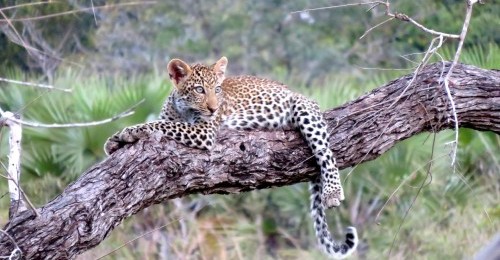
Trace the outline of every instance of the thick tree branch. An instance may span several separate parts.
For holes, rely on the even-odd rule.
[[[120,150],[102,162],[92,167],[60,195],[40,209],[40,217],[36,217],[27,210],[9,221],[4,229],[16,242],[21,249],[25,258],[46,258],[50,259],[71,258],[97,245],[125,218],[153,204],[194,193],[231,193],[286,185],[309,180],[318,173],[311,153],[298,133],[294,131],[259,132],[242,132],[221,130],[217,144],[211,152],[187,148],[170,140],[142,140],[126,149]],[[400,141],[422,132],[436,132],[453,127],[450,104],[441,82],[442,64],[438,63],[424,68],[411,87],[402,94],[413,75],[403,76],[343,106],[324,112],[332,133],[330,140],[340,168],[344,168],[376,158]],[[455,102],[460,126],[475,129],[500,133],[500,71],[486,70],[458,63],[451,78],[450,89]],[[14,248],[13,242],[2,233],[0,237],[0,255],[9,255]]]

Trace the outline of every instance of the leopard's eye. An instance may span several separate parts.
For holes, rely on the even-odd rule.
[[[203,87],[201,86],[196,86],[194,90],[198,93],[203,94],[205,92]]]
[[[215,93],[220,93],[222,90],[221,86],[217,86],[215,89]]]

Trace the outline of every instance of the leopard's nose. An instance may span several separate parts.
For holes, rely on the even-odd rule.
[[[213,107],[209,106],[207,107],[209,111],[213,114],[217,109],[217,107]]]

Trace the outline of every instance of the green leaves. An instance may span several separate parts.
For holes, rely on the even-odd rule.
[[[460,62],[478,66],[487,69],[496,69],[500,68],[500,45],[496,42],[492,42],[483,45],[477,44],[471,46],[462,53],[460,58]],[[452,60],[455,53],[456,47],[455,45],[447,45],[442,52],[444,59],[448,60]]]
[[[141,100],[146,100],[140,106],[135,109],[136,114],[107,124],[88,127],[54,128],[36,128],[24,127],[23,138],[23,156],[22,160],[24,183],[32,183],[34,179],[50,175],[60,178],[66,182],[72,181],[87,168],[102,159],[104,155],[103,146],[105,140],[115,132],[127,126],[143,122],[149,117],[155,118],[170,88],[161,75],[152,75],[148,77],[116,78],[87,77],[68,70],[60,73],[53,85],[73,89],[72,93],[42,90],[36,88],[2,83],[0,90],[0,104],[3,109],[21,113],[24,120],[50,124],[55,123],[60,124],[90,122],[110,118],[130,108]],[[5,76],[8,78],[31,81],[13,73]],[[49,198],[60,192],[59,190],[52,190],[42,197]],[[6,147],[7,143],[3,140],[2,147]],[[28,193],[36,189],[27,189]],[[5,155],[4,148],[1,154]]]

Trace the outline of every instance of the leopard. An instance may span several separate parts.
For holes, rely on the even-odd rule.
[[[210,150],[216,143],[217,132],[222,127],[237,130],[251,130],[262,129],[266,130],[287,129],[297,129],[306,141],[313,154],[320,169],[320,174],[310,181],[311,202],[310,211],[318,243],[323,251],[332,258],[341,259],[347,257],[355,251],[358,244],[358,235],[355,227],[347,227],[344,241],[338,241],[333,238],[328,228],[325,212],[326,208],[338,207],[345,198],[335,157],[329,147],[327,125],[317,103],[298,93],[292,91],[286,85],[274,80],[253,76],[226,76],[228,61],[227,57],[222,57],[212,65],[198,63],[191,65],[180,59],[172,59],[166,67],[173,89],[163,105],[158,120],[125,128],[109,138],[105,145],[105,152],[109,155],[129,144],[151,135],[160,135],[177,141],[191,148]]]

